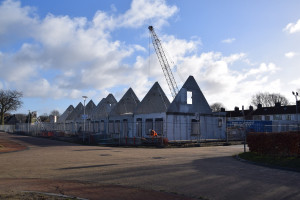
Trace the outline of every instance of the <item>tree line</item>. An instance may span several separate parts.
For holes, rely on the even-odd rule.
[[[271,107],[275,106],[276,103],[280,102],[282,106],[283,105],[288,105],[290,104],[287,98],[284,96],[278,93],[259,92],[251,97],[251,105],[258,107],[256,106],[261,103],[262,107]],[[220,112],[221,110],[221,108],[225,108],[225,107],[222,103],[218,102],[215,103],[210,105],[211,108],[213,112]]]

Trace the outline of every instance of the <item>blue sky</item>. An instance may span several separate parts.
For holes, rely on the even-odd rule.
[[[24,93],[23,107],[15,112],[24,113],[34,109],[40,115],[58,109],[61,113],[71,104],[75,106],[82,100],[84,94],[97,103],[110,92],[119,100],[130,86],[141,100],[153,84],[158,81],[171,101],[172,99],[166,81],[152,46],[149,42],[148,26],[153,25],[162,42],[167,55],[174,63],[172,67],[177,84],[181,86],[189,75],[194,75],[209,104],[220,102],[224,104],[227,110],[231,110],[236,106],[249,106],[252,95],[258,92],[275,92],[286,96],[293,104],[295,100],[290,91],[300,90],[300,12],[300,1],[288,1],[270,0],[263,1],[215,0],[209,1],[189,0],[185,1],[143,0],[102,1],[94,0],[85,1],[81,0],[54,0],[50,1],[30,0],[23,1],[8,0],[0,2],[0,89],[16,89]]]

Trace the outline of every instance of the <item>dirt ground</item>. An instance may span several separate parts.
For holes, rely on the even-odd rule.
[[[21,144],[17,143],[16,142],[5,139],[1,139],[0,137],[0,153],[6,153],[10,152],[19,151],[27,149],[27,147]]]
[[[190,200],[194,199],[175,194],[170,194],[170,193],[146,190],[137,188],[114,185],[104,185],[87,182],[69,181],[59,180],[37,179],[17,179],[13,178],[5,179],[1,178],[0,181],[0,199],[19,200],[19,199],[26,200],[36,199],[41,200],[48,199],[52,200],[71,199],[92,199],[119,200],[121,199],[126,200],[137,200],[141,199],[146,200],[155,200],[159,199],[172,200]],[[26,150],[28,147],[13,141],[6,139],[0,139],[0,153],[6,153]]]
[[[66,195],[72,197],[77,197],[85,199],[97,199],[114,200],[118,199],[131,200],[139,199],[150,200],[158,199],[175,200],[187,200],[192,199],[182,196],[163,192],[151,191],[135,188],[113,185],[103,185],[91,183],[70,181],[55,180],[35,179],[0,179],[0,190],[3,196],[6,195],[10,195],[14,197],[20,196],[20,191],[35,191],[47,193],[51,193],[61,195]],[[54,199],[62,199],[59,195]],[[30,193],[27,195],[31,195]]]
[[[2,141],[2,151],[8,151],[8,145],[15,146],[14,152],[0,153],[0,199],[12,199],[11,194],[20,199],[24,198],[22,191],[29,191],[59,194],[86,199],[207,199],[221,200],[234,199],[250,200],[254,199],[275,200],[300,200],[300,173],[265,167],[236,160],[233,156],[245,150],[243,145],[216,146],[208,147],[176,148],[139,148],[96,146],[83,145],[42,138],[12,134],[0,133],[0,139],[9,141]],[[18,143],[21,151],[17,151]],[[39,199],[47,199],[48,197]]]

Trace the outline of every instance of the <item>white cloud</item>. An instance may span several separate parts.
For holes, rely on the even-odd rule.
[[[198,55],[184,56],[179,68],[185,79],[190,75],[193,75],[196,79],[200,87],[210,104],[216,102],[221,102],[228,108],[232,109],[242,103],[249,106],[250,100],[249,95],[254,94],[259,91],[278,91],[278,89],[281,84],[280,80],[270,81],[269,77],[270,73],[276,73],[280,68],[273,63],[262,63],[258,66],[248,66],[248,68],[240,69],[238,71],[233,69],[234,66],[241,62],[248,62],[249,60],[244,53],[239,53],[226,56],[219,52],[208,52]]]
[[[146,49],[143,47],[139,45],[133,45],[134,49],[138,51],[146,52]]]
[[[76,98],[80,99],[83,93],[91,98],[95,96],[99,98],[98,93],[105,94],[111,91],[116,91],[116,88],[123,88],[112,94],[119,98],[131,86],[141,100],[156,80],[159,82],[166,94],[170,97],[170,92],[158,60],[154,51],[149,57],[145,56],[146,49],[138,44],[126,44],[125,42],[113,39],[112,33],[118,29],[134,28],[148,25],[149,20],[158,27],[167,24],[167,20],[179,10],[176,6],[168,6],[164,0],[134,0],[128,11],[117,16],[101,11],[96,12],[91,21],[84,17],[72,18],[68,16],[57,16],[49,14],[43,20],[36,17],[34,11],[31,7],[21,7],[20,3],[15,1],[4,1],[0,7],[0,40],[6,40],[16,29],[20,30],[27,26],[24,34],[20,31],[16,37],[23,38],[29,38],[28,42],[23,44],[12,53],[0,52],[0,82],[8,82],[11,86],[24,91],[24,96],[29,97]],[[229,55],[224,55],[219,52],[198,52],[202,44],[200,38],[193,38],[189,40],[179,39],[171,35],[161,35],[160,39],[167,55],[175,62],[176,67],[170,63],[178,84],[181,85],[178,77],[182,77],[184,82],[190,74],[195,77],[201,89],[208,99],[209,103],[222,102],[228,107],[232,108],[257,91],[272,90],[282,84],[280,80],[270,80],[270,73],[275,73],[280,69],[273,63],[250,64],[250,60],[245,53],[240,52]],[[7,20],[1,20],[2,12],[7,6],[10,10]],[[250,65],[234,70],[238,68],[240,61]],[[227,42],[233,42],[235,38],[229,38]],[[131,64],[126,64],[127,60],[131,59]],[[13,13],[17,13],[15,17]]]
[[[291,23],[287,24],[285,28],[282,30],[289,33],[290,34],[297,33],[295,32],[300,32],[300,19],[295,23]]]
[[[300,78],[298,79],[296,79],[289,82],[289,84],[294,86],[295,87],[299,88],[300,84]]]
[[[113,4],[110,5],[112,12],[117,12],[117,9],[115,5]]]
[[[287,52],[286,54],[285,52],[285,57],[290,58],[292,58],[296,56],[297,55],[299,54],[295,52]]]
[[[254,75],[263,73],[267,72],[272,73],[274,73],[280,69],[281,68],[277,67],[274,63],[265,64],[267,63],[261,63],[259,67],[260,68],[254,68],[249,70],[247,74],[246,72],[246,76]]]
[[[237,39],[233,38],[228,38],[223,40],[220,42],[229,44],[235,41]]]
[[[81,98],[82,94],[82,92],[81,91],[76,89],[72,89],[70,92],[70,97],[74,99],[78,99]]]
[[[168,6],[164,0],[145,0],[141,1],[133,0],[130,9],[123,14],[117,16],[111,15],[100,10],[96,12],[91,22],[84,17],[71,18],[68,16],[56,16],[52,14],[48,14],[45,18],[41,19],[36,16],[35,9],[31,7],[22,7],[19,1],[6,0],[0,6],[0,40],[6,41],[11,38],[15,33],[18,38],[30,39],[31,43],[25,43],[13,53],[1,52],[0,67],[3,73],[0,74],[1,80],[10,82],[12,87],[16,87],[24,91],[25,96],[42,97],[52,94],[54,90],[57,97],[78,97],[81,90],[92,87],[98,90],[104,90],[121,85],[130,85],[136,82],[144,83],[139,80],[135,80],[136,74],[147,79],[147,77],[141,76],[142,72],[135,72],[134,67],[128,66],[122,63],[124,59],[129,58],[134,52],[138,51],[145,52],[145,48],[137,44],[125,44],[122,42],[111,38],[111,32],[120,27],[131,28],[144,25],[150,20],[159,26],[166,23],[168,18],[178,11],[177,6]],[[28,86],[33,84],[33,88]],[[115,7],[112,7],[113,12]]]
[[[35,9],[31,7],[21,7],[21,3],[19,1],[7,0],[8,1],[3,1],[0,5],[0,43],[4,44],[15,40],[20,38],[24,38],[31,35],[38,21],[34,11]]]
[[[246,54],[244,53],[239,53],[237,54],[233,54],[227,57],[225,57],[223,58],[225,62],[229,63],[230,64],[231,64],[237,61],[242,60],[245,58],[246,58]],[[248,60],[245,60],[245,62],[248,62]]]
[[[119,22],[121,26],[126,27],[131,27],[136,28],[141,26],[148,22],[149,25],[149,21],[151,18],[151,22],[157,27],[160,27],[168,22],[165,20],[167,19],[175,14],[178,10],[179,9],[175,6],[169,6],[167,5],[165,0],[133,0],[131,4],[131,8],[123,15],[118,18]]]

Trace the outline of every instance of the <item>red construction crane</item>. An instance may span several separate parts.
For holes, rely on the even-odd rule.
[[[164,75],[166,79],[170,90],[173,98],[176,96],[179,90],[175,80],[169,64],[166,56],[163,49],[160,41],[154,30],[153,26],[149,26],[148,28],[151,34],[152,38],[152,42],[158,58],[163,71]]]

